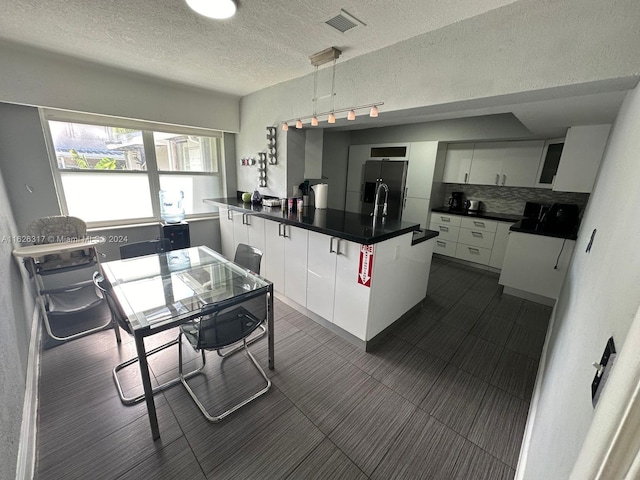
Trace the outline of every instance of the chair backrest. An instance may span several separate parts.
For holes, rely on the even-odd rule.
[[[164,252],[170,250],[170,241],[166,238],[162,238],[158,239],[131,243],[120,246],[120,255],[121,259],[125,259]]]
[[[27,234],[33,241],[34,245],[72,242],[86,237],[86,223],[78,217],[60,215],[39,218],[30,223],[26,229]],[[95,248],[87,247],[64,252],[48,254],[36,260],[36,270],[41,274],[59,272],[68,269],[81,268],[95,263]]]
[[[118,303],[113,296],[112,287],[99,272],[94,272],[93,277],[93,282],[96,288],[96,292],[105,299],[113,319],[117,322],[120,327],[128,333],[132,335],[132,329],[125,315],[122,311]]]
[[[240,243],[237,247],[234,258],[234,262],[255,273],[260,275],[260,268],[262,253],[259,249],[245,244]]]
[[[247,337],[267,318],[267,296],[266,291],[255,291],[241,298],[234,298],[215,304],[204,305],[201,310],[201,314],[198,323],[197,337],[191,342],[197,349],[214,350],[233,344]]]

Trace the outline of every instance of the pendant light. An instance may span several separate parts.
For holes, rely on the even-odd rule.
[[[369,109],[369,116],[373,118],[378,117],[379,112],[377,108],[385,103],[379,102],[360,105],[337,109],[335,107],[335,90],[336,62],[342,52],[338,49],[334,47],[330,47],[309,57],[311,64],[315,67],[314,74],[313,95],[312,99],[313,107],[313,111],[312,115],[294,117],[294,118],[283,121],[281,127],[283,131],[287,131],[290,123],[299,129],[303,128],[303,121],[310,119],[310,124],[313,128],[319,125],[319,117],[327,116],[327,122],[330,124],[336,124],[336,114],[345,112],[347,115],[347,121],[356,121],[357,111]],[[318,71],[318,67],[333,61],[332,72],[332,78],[330,100],[330,110],[322,112],[317,112],[317,102],[319,99],[317,93]],[[327,98],[324,95],[322,99]]]
[[[237,7],[234,0],[186,0],[187,5],[196,12],[204,16],[215,19],[226,19],[232,17],[236,12]]]

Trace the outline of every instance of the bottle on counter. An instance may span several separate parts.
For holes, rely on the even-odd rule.
[[[262,201],[262,197],[257,188],[256,188],[253,193],[252,195],[251,202],[254,204],[260,204]]]

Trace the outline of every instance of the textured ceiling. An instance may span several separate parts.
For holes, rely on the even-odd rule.
[[[205,18],[190,10],[182,0],[2,0],[0,6],[0,38],[65,54],[82,59],[235,95],[243,95],[313,72],[308,56],[333,45],[343,51],[340,62],[509,4],[515,0],[250,0],[238,1],[238,11],[235,17],[222,21]],[[342,34],[323,23],[338,14],[342,8],[365,24]]]

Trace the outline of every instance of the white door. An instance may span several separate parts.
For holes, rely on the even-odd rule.
[[[234,238],[234,232],[232,211],[227,208],[219,207],[219,218],[221,238],[221,244],[222,254],[229,259],[233,259],[235,251]]]
[[[406,197],[402,217],[402,221],[419,223],[422,228],[427,228],[429,216],[429,199]]]
[[[474,147],[470,142],[466,144],[449,144],[446,151],[443,178],[443,183],[468,183],[468,180],[471,164]]]
[[[263,259],[261,266],[261,276],[262,276],[273,282],[275,290],[281,293],[285,293],[285,283],[284,260],[285,256],[284,245],[284,239],[282,236],[282,230],[284,225],[276,221],[267,220],[265,223],[265,248],[267,255]]]
[[[285,232],[284,243],[284,259],[285,295],[302,306],[306,306],[307,286],[307,268],[308,230],[288,225],[282,225]]]
[[[336,250],[338,243],[337,238],[311,231],[308,231],[308,240],[307,279],[307,293],[306,298],[307,304],[307,308],[325,319],[329,321],[333,321],[334,298],[335,288],[336,264]]]

